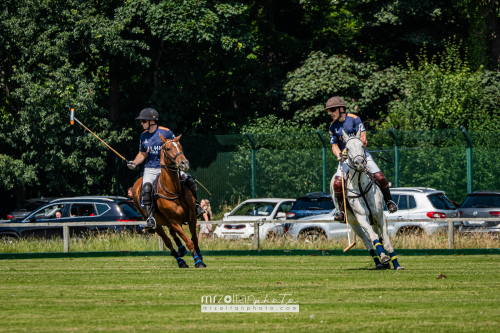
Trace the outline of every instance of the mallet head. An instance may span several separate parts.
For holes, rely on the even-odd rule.
[[[70,111],[70,125],[74,125],[74,112],[75,112],[74,108],[71,108]]]

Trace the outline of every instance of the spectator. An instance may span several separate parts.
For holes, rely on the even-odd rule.
[[[55,214],[56,219],[63,217],[62,216],[62,212],[60,211],[56,211]]]
[[[205,199],[202,199],[200,205],[205,211],[205,212],[202,216],[202,221],[210,221],[212,216],[212,214],[209,200]],[[200,228],[199,239],[206,238],[212,238],[213,233],[212,232],[212,225],[210,224],[199,224]]]
[[[129,189],[128,187],[127,194],[128,198],[133,199],[133,189],[131,186]]]

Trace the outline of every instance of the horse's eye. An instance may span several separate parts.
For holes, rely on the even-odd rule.
[[[170,148],[165,149],[168,151],[169,151],[172,149]]]

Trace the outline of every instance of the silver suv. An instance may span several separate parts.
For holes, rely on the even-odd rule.
[[[416,187],[406,187],[404,188],[393,188],[390,190],[394,201],[398,206],[398,211],[393,214],[386,214],[389,223],[388,228],[388,232],[393,235],[404,233],[419,233],[424,232],[429,235],[434,233],[447,231],[448,225],[445,219],[458,217],[458,210],[446,196],[444,191],[441,191],[430,188]],[[425,219],[427,218],[442,218],[444,222],[410,222],[414,219]],[[458,228],[460,224],[456,221],[456,227]]]
[[[428,235],[440,232],[446,232],[448,228],[447,218],[453,218],[458,216],[457,210],[450,200],[446,197],[445,192],[429,188],[409,187],[404,188],[394,188],[390,189],[393,199],[398,204],[399,210],[393,214],[389,214],[386,207],[384,213],[388,220],[388,233],[392,236],[399,234],[417,234],[425,232]],[[291,224],[288,234],[294,239],[300,237],[304,237],[310,241],[314,241],[320,237],[326,237],[330,240],[340,237],[346,237],[346,228],[345,224],[337,222],[333,223],[318,223],[313,220],[333,220],[335,215],[335,208],[331,213],[306,217],[298,220],[305,223]],[[428,218],[442,218],[444,222],[412,222],[413,219],[426,219]],[[460,222],[455,222],[455,229],[460,226]]]

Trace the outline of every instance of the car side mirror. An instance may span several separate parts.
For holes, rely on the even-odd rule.
[[[278,219],[282,218],[286,218],[286,213],[282,212],[278,212],[280,213],[277,213],[276,218]]]
[[[37,217],[33,216],[29,218],[29,222],[32,223],[36,222],[36,218]]]
[[[226,218],[232,213],[229,212],[224,214],[224,218]]]

